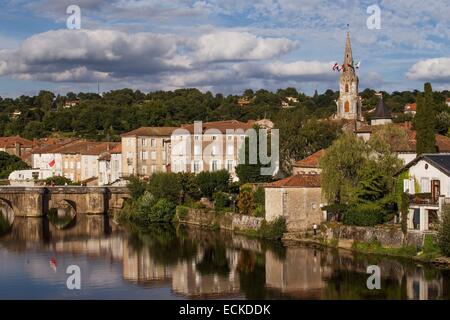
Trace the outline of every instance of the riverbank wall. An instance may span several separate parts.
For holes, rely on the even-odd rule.
[[[262,218],[238,214],[230,212],[217,213],[213,210],[182,207],[178,207],[177,210],[176,217],[179,223],[217,229],[221,229],[235,231],[258,231],[260,228],[264,219]]]
[[[308,233],[286,233],[283,238],[286,241],[314,241],[327,244],[332,244],[337,247],[349,249],[356,243],[370,243],[377,242],[382,246],[388,248],[414,247],[419,249],[423,247],[425,239],[425,233],[421,232],[409,232],[405,235],[398,226],[361,227],[355,226],[350,226],[339,224],[323,224],[318,234],[314,237]],[[428,234],[432,237],[435,238],[435,234]]]

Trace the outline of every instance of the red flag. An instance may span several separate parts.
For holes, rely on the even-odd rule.
[[[50,163],[49,161],[49,166],[52,167],[55,165],[55,160],[53,159]]]

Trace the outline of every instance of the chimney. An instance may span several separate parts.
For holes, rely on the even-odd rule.
[[[21,144],[19,142],[15,142],[15,155],[19,157],[21,156]]]

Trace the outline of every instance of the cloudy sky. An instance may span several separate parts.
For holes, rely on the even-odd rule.
[[[450,89],[450,0],[373,0],[367,1],[345,0],[173,0],[78,0],[0,0],[0,96],[17,96],[23,94],[34,94],[43,88],[64,94],[69,91],[96,91],[98,81],[102,91],[126,87],[148,91],[189,87],[226,93],[240,93],[246,88],[271,90],[293,86],[307,93],[330,88],[336,91],[338,74],[330,70],[335,60],[342,63],[347,23],[351,33],[354,59],[361,62],[359,73],[362,88],[391,91],[421,88],[424,81],[431,81],[436,89]],[[69,5],[78,5],[81,10],[81,30],[68,30],[66,23],[69,16],[65,11]],[[381,29],[368,29],[366,20],[372,15],[366,11],[371,5],[378,5],[381,10]]]

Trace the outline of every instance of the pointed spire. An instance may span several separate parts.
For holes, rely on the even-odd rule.
[[[380,99],[375,111],[374,117],[372,118],[377,119],[391,119],[391,113],[384,103],[383,96],[381,92],[380,94],[376,94],[380,96]]]
[[[344,57],[344,65],[346,70],[352,71],[352,68],[349,68],[348,65],[352,65],[353,61],[351,44],[349,31],[347,31],[346,42]]]

